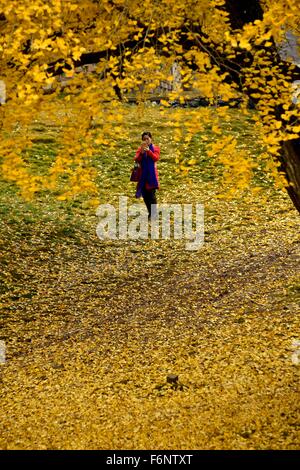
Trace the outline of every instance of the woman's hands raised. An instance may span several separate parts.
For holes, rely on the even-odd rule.
[[[143,141],[141,146],[143,151],[145,151],[149,150],[149,148],[148,143]]]

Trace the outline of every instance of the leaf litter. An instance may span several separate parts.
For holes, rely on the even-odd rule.
[[[299,376],[298,355],[300,301],[299,292],[299,218],[288,197],[269,188],[265,189],[265,198],[247,192],[245,197],[228,201],[215,199],[218,182],[201,180],[197,175],[187,184],[176,175],[178,185],[163,185],[158,197],[160,202],[202,202],[205,207],[205,244],[198,251],[186,251],[184,240],[98,240],[95,231],[97,220],[94,212],[74,203],[67,212],[64,205],[42,201],[40,211],[27,210],[33,222],[24,223],[21,203],[10,198],[10,205],[1,225],[2,278],[1,291],[1,341],[5,343],[5,363],[0,364],[2,432],[0,438],[0,448],[6,449],[299,449]],[[117,175],[120,194],[127,194],[133,203],[134,187]],[[167,158],[162,183],[170,177]],[[116,198],[115,187],[105,195],[108,200]],[[131,161],[126,162],[129,172]]]

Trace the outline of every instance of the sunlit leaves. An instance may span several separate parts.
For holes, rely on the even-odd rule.
[[[299,137],[299,105],[294,106],[291,99],[294,93],[289,76],[283,75],[273,63],[273,44],[279,44],[284,40],[286,30],[299,31],[299,11],[296,0],[285,2],[265,1],[263,18],[247,24],[240,30],[231,30],[224,0],[174,2],[169,0],[159,2],[119,1],[96,2],[91,0],[62,2],[58,0],[47,2],[40,0],[19,2],[2,0],[0,4],[5,20],[1,22],[0,48],[2,77],[6,83],[8,100],[1,112],[2,139],[5,174],[14,161],[12,153],[21,161],[30,143],[31,124],[37,116],[49,114],[51,118],[60,122],[58,164],[54,163],[45,186],[54,188],[55,175],[59,176],[58,168],[62,168],[60,161],[63,155],[66,169],[72,167],[73,156],[77,154],[78,164],[89,165],[87,156],[91,156],[98,146],[115,147],[117,133],[126,136],[126,109],[119,101],[120,97],[125,101],[134,98],[140,105],[156,93],[162,83],[167,84],[160,99],[162,113],[177,99],[182,105],[190,95],[204,97],[213,108],[220,99],[224,101],[242,99],[238,85],[232,82],[230,74],[239,61],[240,54],[248,54],[242,69],[244,94],[256,100],[258,113],[254,119],[262,123],[263,141],[271,155],[276,158],[281,143]],[[179,142],[182,136],[185,143],[203,128],[202,111],[197,117],[193,112],[185,124],[178,109],[171,120],[174,141]],[[227,145],[220,130],[221,113],[208,111],[216,143]],[[29,184],[25,174],[29,167],[26,163],[19,177],[17,168],[11,168],[11,172],[22,191],[31,193],[34,186]],[[95,53],[97,57],[91,69],[77,66],[84,54]],[[5,141],[14,128],[14,141],[8,152]],[[75,177],[75,189],[80,192],[81,183],[87,191],[89,186],[80,178],[80,184]],[[245,169],[245,175],[250,175],[242,155],[239,168]],[[241,100],[241,109],[247,114],[247,100]],[[221,118],[226,121],[229,116],[225,107]],[[277,111],[279,105],[284,111],[279,119]],[[186,47],[186,41],[190,41],[191,46]]]

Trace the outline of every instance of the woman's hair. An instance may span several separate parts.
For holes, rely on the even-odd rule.
[[[149,136],[152,140],[152,136],[150,132],[143,132],[142,137],[142,141],[144,137],[145,136]]]

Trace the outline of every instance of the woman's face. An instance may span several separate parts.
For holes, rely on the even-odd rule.
[[[149,146],[151,143],[152,142],[150,137],[147,135],[146,134],[143,138],[143,142],[144,142]]]

